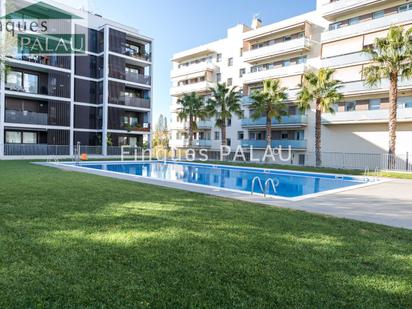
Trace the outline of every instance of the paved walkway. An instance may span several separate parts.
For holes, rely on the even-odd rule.
[[[227,191],[216,188],[192,186],[185,184],[172,182],[168,182],[147,178],[138,178],[132,175],[122,174],[114,174],[101,171],[84,169],[83,171],[91,174],[104,175],[116,178],[186,190],[201,193],[268,205],[270,206],[283,207],[344,218],[352,219],[396,227],[400,227],[412,230],[412,180],[395,180],[365,187],[353,189],[347,191],[316,197],[310,198],[300,201],[288,201],[261,197],[263,196],[245,194]],[[41,165],[47,165],[69,170],[79,170],[68,166],[62,167],[47,163]]]

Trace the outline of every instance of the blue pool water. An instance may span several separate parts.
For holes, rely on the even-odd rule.
[[[183,183],[196,184],[228,189],[251,192],[253,178],[257,176],[261,179],[263,186],[266,180],[270,178],[277,184],[276,191],[270,186],[267,194],[290,198],[342,188],[361,184],[365,182],[363,178],[325,174],[307,173],[277,170],[267,170],[255,168],[243,168],[224,166],[203,164],[176,162],[135,162],[131,163],[117,162],[111,163],[80,163],[81,167],[147,177]],[[254,192],[259,193],[263,193],[256,181],[254,187]]]

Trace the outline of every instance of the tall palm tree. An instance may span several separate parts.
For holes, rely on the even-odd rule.
[[[265,80],[263,83],[263,89],[256,91],[251,94],[252,103],[250,106],[250,110],[254,110],[250,117],[254,120],[256,120],[264,115],[266,118],[266,136],[267,146],[271,146],[271,141],[272,119],[274,118],[280,122],[283,116],[287,115],[287,106],[284,101],[287,99],[287,88],[283,87],[282,88],[279,80]]]
[[[197,119],[204,119],[206,115],[204,107],[204,100],[201,96],[194,92],[190,94],[186,94],[181,97],[177,102],[180,106],[178,109],[177,117],[179,121],[188,121],[189,126],[188,130],[189,140],[189,147],[192,147],[193,141],[193,134],[196,129],[197,131],[197,125],[196,123]]]
[[[231,118],[233,113],[240,118],[243,118],[243,111],[241,107],[241,100],[242,96],[235,86],[231,88],[227,87],[225,83],[218,83],[215,88],[210,88],[211,94],[211,98],[207,102],[206,109],[210,117],[214,117],[216,120],[216,126],[221,129],[221,146],[227,146],[226,134],[227,120]]]
[[[333,105],[340,101],[343,97],[339,90],[342,86],[341,82],[333,79],[334,70],[329,68],[322,68],[316,72],[306,72],[303,77],[302,88],[298,94],[298,106],[301,111],[305,111],[311,109],[311,103],[315,102],[316,119],[315,130],[315,146],[316,166],[321,166],[321,115],[325,112],[334,113]]]
[[[398,84],[399,79],[411,78],[412,74],[412,44],[410,40],[412,33],[412,28],[404,31],[403,27],[391,27],[385,38],[376,38],[373,47],[366,49],[365,52],[371,56],[372,64],[364,68],[362,73],[365,78],[365,83],[370,86],[375,86],[380,83],[383,79],[389,79],[390,84],[389,91],[389,101],[390,105],[389,118],[389,155],[396,155],[396,140],[397,118]]]

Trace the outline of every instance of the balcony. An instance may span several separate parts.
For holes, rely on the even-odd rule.
[[[272,127],[297,127],[306,126],[307,124],[307,116],[305,115],[293,115],[289,116],[283,116],[280,122],[276,119],[272,119]],[[242,127],[248,128],[255,127],[262,127],[266,126],[266,117],[261,117],[260,119],[254,120],[250,118],[242,119]]]
[[[275,44],[268,46],[247,51],[245,51],[243,56],[245,62],[253,63],[273,57],[293,53],[306,51],[310,49],[312,45],[312,41],[307,38],[299,38],[301,39],[296,39],[285,42]]]
[[[207,81],[205,81],[201,82],[179,86],[175,86],[171,88],[171,95],[174,96],[180,96],[184,94],[193,93],[191,92],[204,93],[209,92],[209,89],[215,87],[215,83]]]
[[[202,63],[174,69],[171,72],[171,77],[174,78],[191,74],[206,72],[208,71],[211,72],[218,70],[217,66],[211,62],[204,62]]]
[[[23,55],[17,54],[13,56],[7,56],[8,60],[9,58],[11,63],[14,60],[27,62],[29,64],[27,65],[36,64],[45,65],[49,66],[58,67],[58,68],[70,70],[71,64],[71,57],[69,56],[65,56],[49,55],[45,56],[37,55]]]
[[[214,127],[214,123],[210,120],[205,120],[203,121],[198,121],[197,124],[197,129],[203,130],[207,129],[205,130],[212,129]]]
[[[360,81],[348,82],[343,84],[343,88],[340,90],[345,96],[367,93],[385,92],[389,91],[389,80],[383,80],[381,83],[376,86],[372,87],[370,87],[364,84],[364,81]],[[410,80],[400,80],[398,84],[398,87],[400,90],[412,88],[412,79],[408,79]]]
[[[297,89],[288,89],[287,92],[288,96],[287,100],[290,101],[295,101],[297,98],[298,93],[300,90],[300,88],[295,88]],[[243,96],[241,100],[242,105],[246,105],[245,106],[249,105],[253,103],[253,101],[250,96]]]
[[[141,98],[137,97],[130,96],[126,96],[122,98],[121,97],[121,101],[124,101],[124,105],[123,103],[122,105],[128,106],[141,108],[150,109],[150,99]]]
[[[281,147],[286,149],[290,146],[293,149],[301,149],[303,150],[307,148],[307,144],[306,140],[272,140],[271,145],[272,148],[276,148]],[[265,149],[267,147],[267,143],[266,140],[245,140],[241,141],[241,146],[245,148],[249,148],[249,147]]]
[[[319,9],[323,17],[330,20],[335,18],[340,15],[347,14],[376,4],[380,4],[386,1],[384,0],[343,0],[339,1],[336,1],[325,4]]]
[[[150,132],[150,125],[149,123],[137,124],[136,124],[133,126],[126,123],[122,125],[123,129],[129,132]]]
[[[337,40],[347,37],[354,36],[366,33],[377,31],[381,29],[385,29],[393,25],[403,24],[408,23],[412,20],[412,10],[408,11],[402,12],[401,13],[393,14],[380,18],[344,27],[335,30],[327,31],[322,33],[321,38],[322,42]],[[342,2],[347,2],[345,1],[339,1]]]
[[[251,72],[244,75],[243,79],[244,83],[249,84],[254,83],[261,82],[268,79],[278,78],[287,76],[302,75],[305,71],[309,69],[309,66],[305,64],[299,64],[287,66],[255,72]]]
[[[5,113],[5,122],[10,123],[28,124],[41,125],[47,125],[48,123],[48,114],[46,113],[40,113],[24,111],[6,110]]]
[[[151,60],[151,53],[147,52],[141,52],[137,49],[129,47],[126,47],[124,54],[125,55],[136,59],[145,61],[150,62]]]
[[[387,123],[389,118],[389,109],[383,109],[381,110],[370,110],[362,111],[342,112],[338,112],[334,114],[326,113],[322,115],[322,124],[326,125],[341,124],[366,123]],[[412,108],[399,108],[398,111],[397,118],[399,122],[412,122]]]
[[[353,64],[356,64],[370,62],[371,58],[369,55],[363,52],[357,52],[359,53],[354,53],[327,58],[322,59],[322,67],[332,67],[349,66]]]
[[[193,140],[192,143],[192,147],[195,148],[210,148],[211,146],[212,141],[210,140]],[[183,139],[185,140],[173,140],[174,145],[175,147],[188,148],[189,146],[189,140],[187,139]]]
[[[140,74],[133,72],[126,72],[126,79],[127,81],[142,84],[147,85],[151,85],[151,76]]]

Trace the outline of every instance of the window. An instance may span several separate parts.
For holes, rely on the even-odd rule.
[[[6,80],[6,87],[13,90],[22,90],[22,72],[12,71],[11,71],[7,73]]]
[[[360,21],[359,17],[355,17],[350,19],[349,18],[349,22],[348,20],[349,25],[353,25],[359,23]]]
[[[21,91],[33,93],[38,93],[38,76],[33,74],[26,73],[15,71],[11,71],[7,74],[6,81],[6,88],[17,91]]]
[[[405,106],[404,104],[405,108],[412,108],[412,101],[408,101],[410,102],[405,102]]]
[[[356,109],[356,102],[346,102],[345,105],[345,110],[346,112],[355,111]]]
[[[214,131],[214,139],[216,140],[220,140],[220,132],[216,131],[215,133]]]
[[[289,66],[290,64],[290,60],[284,60],[283,62],[283,66]]]
[[[244,138],[244,131],[238,131],[237,134],[237,139],[239,140],[243,140]]]
[[[334,23],[329,25],[329,29],[330,31],[338,29],[342,27],[342,23],[340,22],[336,22],[338,23]]]
[[[244,68],[243,68],[239,70],[239,76],[241,79],[246,72],[246,69]]]
[[[301,56],[303,57],[299,57],[297,60],[297,64],[303,64],[307,62],[307,57],[305,56]]]
[[[240,48],[240,57],[244,56],[243,55],[243,48]]]
[[[228,58],[228,66],[233,66],[233,58]]]
[[[38,91],[38,77],[37,75],[24,73],[24,77],[23,81],[24,89],[26,92],[33,93],[37,93]]]
[[[285,43],[287,41],[289,41],[293,38],[290,36],[285,36],[284,39]]]
[[[412,4],[403,4],[405,5],[401,5],[398,9],[398,11],[399,13],[404,12],[410,10],[412,10]]]
[[[287,140],[288,138],[288,132],[286,131],[282,131],[281,134],[281,139],[283,140]]]
[[[37,134],[34,132],[23,132],[23,144],[36,144],[37,142]]]
[[[379,99],[371,99],[369,102],[369,110],[379,110],[380,108],[381,100]]]
[[[230,127],[231,125],[231,118],[228,118],[227,121],[227,127]]]
[[[379,11],[375,12],[372,14],[372,19],[376,19],[384,17],[385,13],[384,10]]]
[[[6,131],[6,143],[11,144],[20,144],[21,142],[21,132]]]
[[[216,57],[216,62],[221,62],[222,58],[222,54],[217,54]]]
[[[217,82],[221,82],[221,73],[217,73],[216,76],[216,80]]]
[[[298,130],[300,131],[296,131],[296,140],[304,140],[304,131],[302,130]]]
[[[233,82],[233,79],[232,78],[228,78],[227,81],[227,86],[232,86]]]
[[[231,146],[231,139],[229,138],[226,139],[227,145],[227,146]]]

